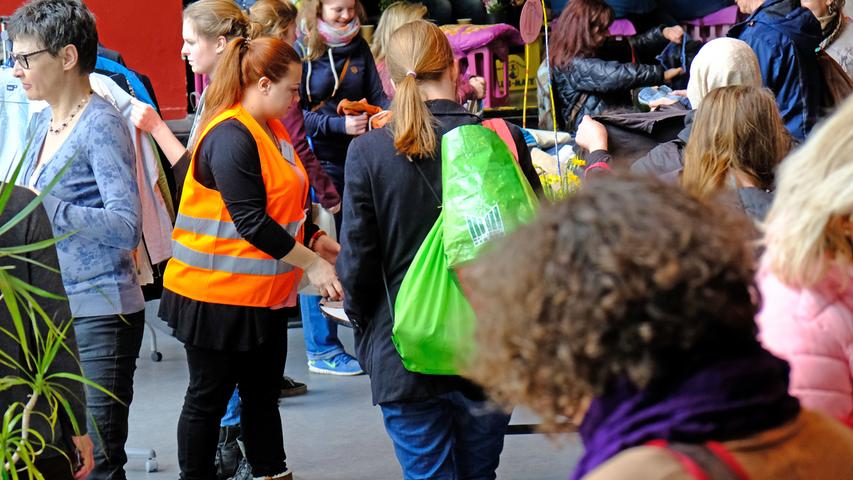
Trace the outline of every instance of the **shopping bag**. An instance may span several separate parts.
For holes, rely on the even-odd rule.
[[[534,193],[504,140],[494,131],[479,125],[468,125],[459,127],[445,134],[442,140],[442,179],[444,227],[444,242],[448,266],[454,267],[473,259],[490,240],[504,236],[519,226],[533,219],[538,203]]]
[[[393,312],[392,340],[406,369],[413,372],[438,375],[456,375],[467,365],[474,352],[475,312],[466,298],[453,268],[474,258],[492,239],[500,237],[533,218],[537,204],[536,197],[517,164],[515,157],[505,142],[513,142],[508,127],[503,123],[486,128],[477,124],[459,127],[444,135],[442,142],[442,177],[443,193],[441,213],[417,252],[404,278],[393,306],[389,305]]]
[[[456,375],[470,358],[474,348],[473,340],[476,316],[460,287],[457,277],[448,265],[443,240],[444,215],[442,212],[417,252],[412,263],[405,276],[395,302],[392,335],[392,340],[407,370],[420,373],[439,375]]]

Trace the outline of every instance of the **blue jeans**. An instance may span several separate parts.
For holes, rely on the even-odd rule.
[[[88,429],[95,445],[94,456],[96,466],[88,478],[98,480],[126,480],[124,467],[127,457],[124,449],[128,434],[128,419],[129,407],[133,398],[133,378],[144,332],[144,310],[133,314],[86,317],[76,318],[73,323],[78,344],[81,365],[84,376],[111,392],[117,397],[119,402],[97,389],[86,386],[87,405],[89,414]]]
[[[300,295],[300,306],[306,350],[308,360],[325,360],[330,359],[345,351],[337,332],[338,325],[322,315],[319,306],[321,297],[310,295]]]
[[[504,436],[511,416],[493,409],[485,402],[472,401],[459,392],[450,392],[425,401],[415,402],[397,402],[380,404],[386,429],[394,445],[397,458],[402,468],[404,480],[494,480],[504,442]]]

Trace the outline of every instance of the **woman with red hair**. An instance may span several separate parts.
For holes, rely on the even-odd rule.
[[[236,385],[242,402],[241,426],[246,456],[254,477],[288,480],[293,477],[286,465],[278,404],[280,381],[286,354],[286,322],[282,322],[281,309],[296,306],[296,291],[303,273],[325,297],[340,298],[342,289],[329,259],[335,256],[339,246],[306,220],[305,207],[309,187],[307,175],[280,119],[298,102],[301,62],[295,51],[280,38],[236,38],[227,45],[217,65],[200,122],[201,130],[190,163],[173,235],[173,256],[166,268],[160,314],[175,331],[176,337],[185,344],[190,379],[178,426],[178,458],[183,480],[216,478],[214,463],[219,423]]]

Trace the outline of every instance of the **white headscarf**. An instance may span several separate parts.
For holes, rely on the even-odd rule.
[[[687,92],[692,108],[696,109],[707,94],[714,89],[727,86],[742,85],[758,87],[762,87],[762,80],[760,68],[757,57],[749,45],[743,41],[731,38],[719,38],[711,41],[702,47],[692,62]]]

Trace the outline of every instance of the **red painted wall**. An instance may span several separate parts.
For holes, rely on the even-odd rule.
[[[100,41],[106,47],[120,52],[129,67],[148,76],[151,80],[165,119],[183,118],[186,114],[187,96],[184,61],[180,58],[181,38],[181,0],[84,0],[96,16]],[[0,15],[9,15],[24,2],[19,0],[0,0]]]

